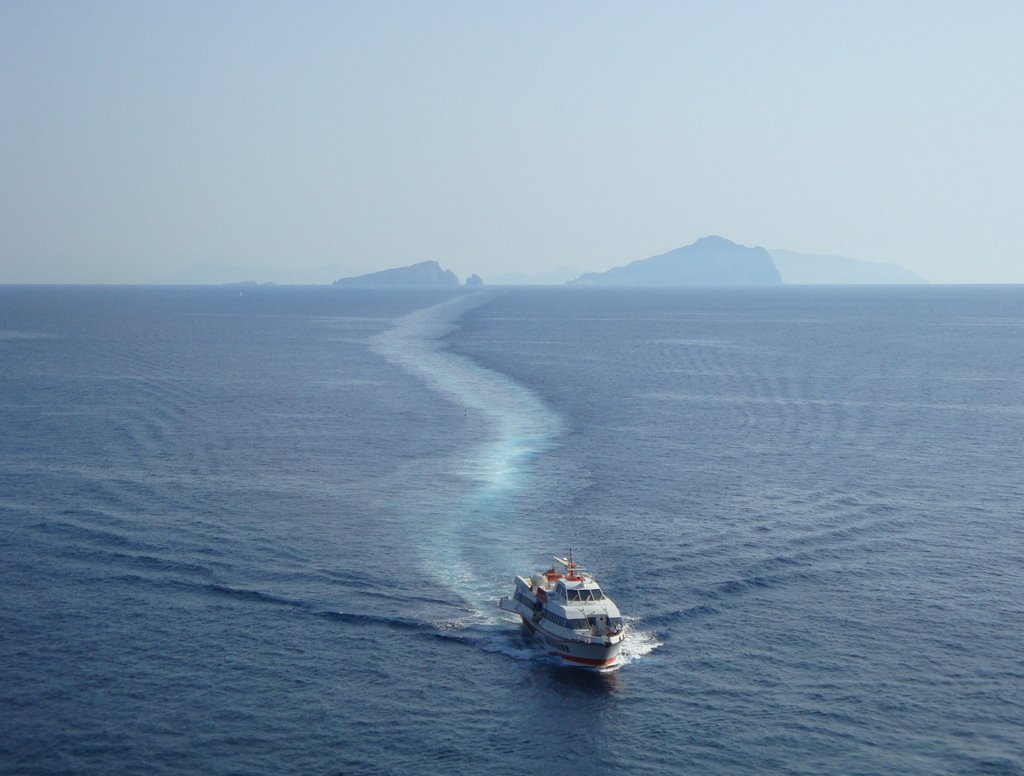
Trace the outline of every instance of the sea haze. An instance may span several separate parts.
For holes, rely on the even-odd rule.
[[[1024,410],[1024,289],[1017,287],[781,287],[741,290],[564,288],[392,291],[332,288],[0,287],[0,769],[15,772],[143,772],[538,773],[1024,773],[1024,529],[1021,522]],[[630,626],[623,667],[608,674],[563,667],[546,657],[495,604],[517,574],[530,573],[570,547],[620,605]]]

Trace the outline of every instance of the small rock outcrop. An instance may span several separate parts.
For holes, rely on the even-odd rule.
[[[484,283],[481,277],[475,273],[472,274],[466,279],[465,284],[466,287],[482,287]]]

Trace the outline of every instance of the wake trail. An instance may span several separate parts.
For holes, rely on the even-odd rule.
[[[425,556],[422,561],[429,571],[466,600],[474,609],[477,621],[500,622],[494,602],[513,571],[526,569],[529,555],[522,552],[526,540],[522,533],[527,511],[524,503],[538,466],[538,456],[555,445],[564,427],[563,419],[526,386],[445,348],[443,337],[457,328],[458,321],[468,312],[494,299],[494,294],[485,292],[466,294],[403,316],[389,329],[374,337],[370,345],[375,352],[424,382],[430,388],[465,409],[482,435],[480,440],[442,463],[447,475],[455,475],[462,484],[457,502],[440,506],[423,521]]]
[[[495,606],[498,596],[507,593],[513,573],[531,573],[538,521],[535,492],[560,483],[546,480],[541,455],[555,446],[566,425],[564,419],[531,390],[511,378],[446,349],[444,341],[465,314],[491,301],[495,294],[477,291],[398,318],[392,327],[372,338],[373,350],[467,411],[484,434],[480,440],[441,463],[447,475],[453,474],[464,484],[453,504],[409,507],[419,511],[425,570],[463,599],[469,608],[467,617],[455,623],[445,623],[441,636],[516,659],[547,660],[545,651],[510,627],[512,621]],[[662,644],[655,635],[629,624],[618,667],[641,659]]]

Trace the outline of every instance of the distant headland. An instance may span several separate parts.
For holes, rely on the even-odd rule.
[[[763,248],[749,248],[718,236],[709,236],[700,239],[692,244],[600,273],[587,273],[569,283],[575,285],[637,286],[758,286],[781,285],[782,278],[770,254]]]
[[[693,287],[736,286],[885,284],[915,284],[928,283],[922,276],[896,265],[859,261],[839,256],[802,254],[784,250],[769,250],[759,247],[747,247],[718,236],[707,236],[689,245],[600,273],[586,273],[568,283],[575,285],[632,286],[688,286]]]
[[[390,269],[347,278],[341,278],[333,282],[334,286],[365,287],[457,287],[461,285],[458,277],[450,270],[443,269],[439,263],[431,260],[417,263],[409,266]],[[478,287],[483,285],[482,279],[473,273],[466,281],[465,285],[469,287]]]
[[[856,260],[840,256],[797,253],[792,251],[777,249],[769,249],[769,253],[777,266],[786,285],[806,285],[810,284],[829,285],[873,284],[924,284],[929,283],[924,277],[910,270],[891,263],[879,263]]]

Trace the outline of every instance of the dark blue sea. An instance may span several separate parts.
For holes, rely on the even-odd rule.
[[[0,770],[13,773],[670,774],[1024,774],[1024,287],[780,288],[761,290],[516,289],[391,291],[285,287],[0,287]],[[561,666],[545,656],[495,604],[517,575],[542,569],[570,548],[628,616],[624,666],[605,673]]]

